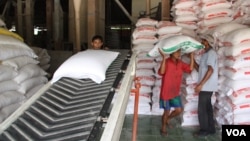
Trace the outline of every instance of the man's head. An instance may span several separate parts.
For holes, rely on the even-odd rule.
[[[180,59],[181,55],[181,49],[180,49],[176,51],[169,55],[173,58],[176,59]]]
[[[201,44],[203,44],[205,48],[205,50],[207,50],[211,47],[209,43],[206,39],[201,39]]]
[[[102,36],[98,35],[94,35],[96,36],[93,36],[91,43],[92,49],[102,49],[103,45],[103,40]]]

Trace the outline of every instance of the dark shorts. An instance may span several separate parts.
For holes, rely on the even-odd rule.
[[[161,109],[168,110],[172,109],[171,108],[171,107],[176,108],[181,108],[182,106],[182,104],[180,96],[178,96],[174,98],[169,100],[164,100],[160,99],[160,104],[159,104]]]

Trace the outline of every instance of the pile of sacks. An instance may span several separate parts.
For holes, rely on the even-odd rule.
[[[38,65],[40,61],[36,60],[37,56],[33,50],[23,42],[17,34],[13,33],[9,33],[7,34],[0,34],[0,122],[2,122],[12,113],[23,103],[29,98],[37,92],[44,84],[48,82],[46,75],[48,74]]]
[[[243,25],[242,26],[238,25],[237,27],[233,27],[229,28],[231,30],[224,30],[224,33],[219,35],[217,39],[219,60],[219,89],[217,97],[218,100],[216,104],[216,117],[218,124],[249,124],[250,122],[249,118],[250,104],[249,94],[250,90],[250,75],[249,77],[250,63],[249,59],[250,57],[250,28]]]

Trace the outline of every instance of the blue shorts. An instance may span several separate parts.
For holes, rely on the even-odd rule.
[[[182,104],[180,96],[178,96],[174,98],[169,100],[164,100],[160,99],[160,104],[159,104],[161,109],[168,110],[172,109],[170,108],[172,107],[177,108],[181,108],[182,106]]]

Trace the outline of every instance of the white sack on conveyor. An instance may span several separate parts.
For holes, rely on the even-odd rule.
[[[15,91],[5,91],[7,92],[0,93],[0,109],[9,105],[16,103],[21,102],[25,100],[25,96],[19,92]]]
[[[11,80],[12,79],[18,75],[18,73],[15,69],[14,71],[14,68],[8,66],[0,65],[0,82],[7,80]]]
[[[176,35],[162,40],[157,43],[154,48],[148,54],[149,56],[153,56],[154,57],[159,56],[159,53],[158,48],[160,48],[164,53],[169,54],[170,54],[180,49],[182,53],[189,53],[199,49],[202,49],[204,46],[199,42],[195,39],[191,37],[184,35]]]
[[[20,71],[19,69],[18,74],[13,80],[19,84],[28,79],[39,76],[43,76],[47,75],[47,73],[37,65],[35,64],[28,64],[20,68]]]
[[[106,72],[108,68],[114,60],[118,57],[119,53],[119,52],[103,50],[96,50],[88,49],[90,50],[83,51],[76,54],[67,59],[55,72],[51,81],[51,83],[54,83],[60,79],[64,77],[67,77],[75,79],[90,79],[99,84],[103,82],[106,78]]]
[[[2,65],[4,65],[12,67],[16,70],[18,70],[24,66],[28,64],[37,64],[40,62],[36,60],[35,59],[28,56],[18,56],[13,58],[7,59],[2,61]]]
[[[16,110],[19,108],[22,103],[20,102],[18,103],[12,104],[5,107],[1,109],[0,110],[0,124],[2,122],[8,117]]]

